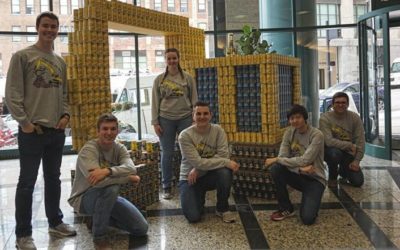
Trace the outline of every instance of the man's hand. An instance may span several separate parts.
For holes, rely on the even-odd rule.
[[[138,175],[129,175],[129,178],[132,183],[136,185],[139,184],[141,179],[140,178]]]
[[[33,123],[29,122],[23,126],[21,126],[21,128],[24,133],[33,133],[35,131],[35,127]]]
[[[162,127],[158,124],[155,124],[154,126],[153,124],[154,130],[157,135],[158,136],[160,137],[162,135],[163,131]]]
[[[299,169],[299,173],[310,174],[316,173],[315,172],[315,167],[314,169],[313,165],[307,165],[309,166],[300,167]]]
[[[55,128],[58,129],[62,129],[63,131],[66,127],[69,121],[69,118],[67,116],[63,116],[58,122]]]
[[[349,168],[351,170],[357,172],[360,170],[360,167],[359,163],[358,163],[354,161],[350,163]]]
[[[96,169],[90,169],[89,172],[90,173],[88,177],[87,178],[88,182],[93,186],[97,184],[97,183],[101,181],[110,174],[110,170],[107,168],[102,168],[104,169],[98,168],[94,168]]]
[[[231,160],[228,165],[227,167],[233,171],[233,173],[237,172],[239,169],[240,165],[236,162],[232,160]]]
[[[357,150],[356,144],[352,144],[350,151],[350,153],[353,157],[354,155],[355,157]]]
[[[198,177],[198,172],[194,167],[189,173],[188,177],[188,181],[189,185],[191,185],[195,184]]]
[[[276,157],[272,158],[267,158],[265,161],[265,165],[268,167],[277,162],[278,158]]]

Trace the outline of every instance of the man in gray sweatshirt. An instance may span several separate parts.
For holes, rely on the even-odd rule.
[[[16,247],[22,249],[36,249],[32,236],[32,207],[33,193],[41,160],[42,162],[44,182],[45,208],[49,226],[49,232],[61,236],[71,236],[76,235],[76,230],[63,222],[63,215],[60,209],[61,186],[60,173],[65,136],[64,130],[69,121],[67,90],[66,64],[60,56],[55,54],[53,49],[54,41],[58,36],[59,20],[57,16],[51,12],[43,12],[36,18],[36,29],[38,33],[38,41],[33,45],[18,51],[12,56],[7,75],[5,94],[7,106],[12,116],[19,123],[18,140],[18,146],[20,157],[20,170],[15,199],[16,235]]]
[[[347,94],[343,92],[336,92],[332,99],[333,107],[333,111],[322,114],[319,122],[320,128],[324,135],[325,143],[325,160],[329,169],[329,186],[337,186],[337,178],[339,174],[346,182],[348,181],[352,186],[361,187],[364,181],[364,177],[360,167],[360,162],[364,156],[365,138],[365,134],[362,122],[360,116],[353,112],[348,110],[349,102],[349,98]]]
[[[139,210],[129,201],[119,196],[119,184],[130,182],[135,183],[139,183],[140,177],[136,175],[136,169],[127,149],[122,144],[114,142],[118,132],[118,120],[113,114],[103,114],[98,119],[97,124],[98,138],[88,141],[80,151],[78,157],[76,167],[75,178],[71,192],[71,196],[68,201],[75,211],[84,215],[91,215],[93,219],[92,229],[93,239],[97,249],[111,249],[107,239],[107,230],[108,226],[113,226],[124,230],[135,236],[141,236],[146,235],[148,228],[147,222]]]
[[[230,223],[235,221],[234,216],[229,210],[229,205],[228,200],[230,193],[232,183],[233,173],[239,170],[239,164],[230,159],[227,137],[224,130],[218,125],[210,123],[212,115],[209,108],[209,104],[204,102],[197,102],[194,106],[193,117],[194,125],[182,131],[178,138],[182,155],[182,159],[180,171],[180,180],[179,185],[181,205],[184,215],[189,222],[198,222],[203,214],[206,192],[210,190],[217,190],[217,194],[216,215],[222,218],[223,222]]]
[[[307,111],[303,106],[295,104],[288,113],[288,118],[290,125],[285,132],[280,148],[278,157],[272,158],[267,158],[265,164],[269,169],[276,188],[276,196],[278,201],[279,209],[271,214],[270,219],[274,221],[279,221],[291,216],[294,214],[294,209],[289,197],[287,186],[288,185],[302,192],[302,199],[300,207],[300,217],[303,223],[307,225],[313,224],[317,218],[322,196],[326,186],[325,168],[323,163],[324,147],[324,140],[322,132],[314,128],[307,124],[308,115]]]

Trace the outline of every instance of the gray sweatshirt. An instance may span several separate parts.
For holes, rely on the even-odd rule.
[[[322,114],[319,122],[320,130],[323,132],[325,140],[325,145],[329,147],[334,147],[344,151],[350,151],[353,143],[356,145],[357,151],[355,156],[355,160],[359,163],[362,159],[364,155],[365,141],[365,134],[363,125],[361,119],[358,114],[351,111],[347,111],[342,115],[338,115],[333,111]]]
[[[203,134],[198,133],[194,125],[186,129],[181,132],[178,139],[182,155],[182,159],[180,169],[180,180],[187,180],[189,172],[194,168],[199,171],[199,177],[206,175],[207,171],[225,167],[230,163],[230,156],[227,138],[224,130],[218,125],[214,124],[210,124],[208,132]]]
[[[159,124],[158,118],[161,117],[172,120],[178,120],[190,116],[192,113],[192,107],[197,101],[197,90],[195,81],[190,75],[184,72],[184,78],[179,74],[172,76],[169,73],[166,78],[162,81],[164,73],[156,77],[152,90],[152,125]]]
[[[120,184],[127,183],[129,180],[128,176],[136,173],[136,169],[127,149],[122,145],[118,143],[114,143],[113,147],[108,151],[102,150],[97,143],[97,139],[94,139],[87,142],[80,151],[78,157],[76,167],[75,177],[70,197],[68,200],[69,204],[73,207],[75,212],[80,212],[81,200],[83,194],[90,188],[100,188],[115,184]],[[93,186],[91,186],[87,179],[90,169],[101,168],[107,168],[108,166],[112,171],[112,175],[107,177]]]
[[[67,92],[66,65],[63,59],[54,53],[47,53],[39,49],[34,44],[15,53],[12,57],[7,75],[5,97],[8,109],[16,121],[22,126],[30,122],[39,124],[48,127],[55,127],[63,114],[68,113]]]
[[[299,173],[299,168],[311,165],[315,168],[315,173],[307,175],[318,180],[324,185],[326,184],[325,166],[323,162],[324,156],[324,138],[321,131],[309,125],[306,132],[302,134],[292,127],[288,127],[285,132],[283,138],[280,148],[277,162],[287,167],[291,172]]]

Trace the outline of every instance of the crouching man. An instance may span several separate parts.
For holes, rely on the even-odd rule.
[[[217,194],[216,215],[222,218],[223,222],[230,223],[235,221],[234,216],[229,210],[228,200],[232,184],[233,175],[239,168],[239,164],[229,159],[229,151],[227,138],[223,129],[218,125],[210,123],[212,115],[210,111],[209,104],[204,102],[197,102],[194,107],[193,117],[194,125],[182,131],[179,137],[179,142],[182,155],[182,160],[180,170],[180,180],[179,184],[181,205],[184,215],[189,222],[198,222],[203,214],[206,192],[210,190],[217,190]]]
[[[324,138],[322,132],[314,128],[307,124],[308,114],[306,109],[300,105],[294,105],[288,113],[288,117],[290,125],[285,132],[280,148],[278,157],[266,159],[266,164],[269,168],[272,177],[276,187],[276,195],[278,202],[279,210],[272,213],[270,219],[274,221],[280,221],[294,214],[294,208],[289,198],[287,184],[303,193],[300,208],[300,217],[303,223],[307,225],[313,224],[317,217],[320,206],[322,196],[326,185],[325,168],[323,163],[324,151]]]
[[[126,147],[114,141],[118,133],[118,121],[116,117],[111,114],[103,114],[98,118],[97,125],[98,138],[88,141],[80,151],[77,159],[75,178],[71,192],[71,196],[68,201],[75,211],[81,214],[91,215],[93,223],[92,228],[93,240],[97,249],[112,249],[106,237],[107,230],[108,226],[113,226],[120,229],[128,231],[132,236],[141,236],[146,235],[148,229],[148,225],[146,220],[138,209],[129,201],[119,196],[119,184],[130,182],[135,183],[139,183],[140,177],[136,175],[136,169]]]

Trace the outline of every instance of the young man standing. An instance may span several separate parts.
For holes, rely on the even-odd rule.
[[[224,130],[218,125],[210,123],[212,115],[209,108],[209,104],[204,102],[199,101],[194,106],[193,117],[194,125],[182,131],[178,138],[182,155],[182,159],[180,171],[180,178],[179,187],[181,204],[184,216],[191,223],[198,222],[203,214],[206,192],[210,190],[217,190],[217,194],[216,215],[222,218],[224,222],[229,223],[234,222],[234,216],[229,210],[229,205],[228,200],[230,193],[232,183],[233,175],[239,168],[239,164],[229,159],[229,151],[227,138]]]
[[[338,175],[355,187],[361,187],[364,181],[364,177],[360,167],[360,162],[364,156],[365,138],[365,134],[362,122],[360,116],[353,112],[348,110],[349,102],[349,98],[347,94],[343,92],[336,92],[332,99],[333,107],[333,111],[322,114],[320,120],[320,128],[324,135],[325,141],[325,160],[329,168],[329,186],[333,187],[337,185],[337,179]]]
[[[20,173],[17,186],[15,202],[16,210],[16,246],[21,249],[36,249],[32,237],[32,196],[38,173],[39,165],[42,160],[45,187],[45,208],[49,226],[49,232],[61,236],[71,236],[76,235],[76,231],[62,221],[63,215],[59,207],[61,193],[60,170],[65,139],[64,129],[69,121],[67,102],[67,90],[66,67],[64,60],[53,52],[54,42],[58,34],[59,24],[58,17],[50,12],[43,12],[36,18],[36,27],[38,34],[38,40],[35,44],[17,52],[12,57],[7,75],[5,95],[7,106],[14,119],[19,123],[18,144],[20,156]]]
[[[79,153],[76,167],[75,178],[71,192],[71,196],[68,201],[75,211],[81,214],[91,215],[93,219],[92,228],[93,240],[97,249],[112,249],[106,236],[108,226],[113,226],[127,231],[134,236],[142,236],[146,235],[148,229],[148,225],[146,220],[138,209],[131,203],[125,199],[119,196],[119,185],[127,182],[140,183],[140,177],[136,175],[136,169],[127,149],[121,144],[114,142],[118,132],[118,121],[116,117],[111,114],[104,114],[99,117],[97,123],[98,138],[88,141],[80,151]]]
[[[279,210],[271,214],[270,219],[274,221],[280,221],[294,214],[294,208],[289,198],[287,184],[303,193],[300,208],[300,218],[305,225],[310,225],[314,223],[317,217],[326,183],[325,168],[323,163],[324,147],[324,141],[323,134],[318,129],[314,128],[307,124],[308,115],[307,111],[303,106],[295,104],[288,113],[287,117],[291,126],[285,131],[280,148],[278,157],[274,158],[267,158],[265,164],[268,166],[276,187],[276,195],[278,202]]]

